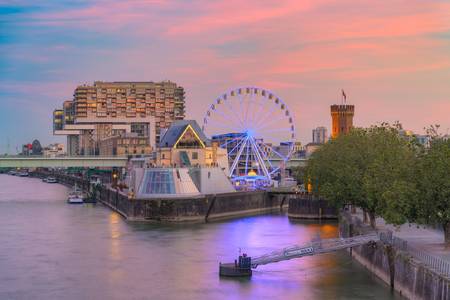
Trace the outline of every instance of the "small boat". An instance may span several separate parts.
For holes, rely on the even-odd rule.
[[[69,194],[67,202],[70,204],[80,204],[84,203],[84,199],[85,197],[82,191],[75,185],[73,189]]]
[[[30,174],[26,171],[21,171],[23,172],[19,172],[18,176],[21,177],[28,177],[29,175]]]
[[[57,183],[57,179],[54,177],[48,177],[46,180],[47,183]]]
[[[83,204],[84,202],[84,201],[81,194],[69,194],[67,201],[70,204]]]

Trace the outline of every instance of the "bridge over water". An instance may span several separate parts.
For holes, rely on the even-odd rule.
[[[0,158],[0,168],[35,168],[39,167],[48,168],[55,168],[60,167],[64,168],[69,167],[126,167],[128,160],[128,156],[70,156],[54,157],[32,156],[4,156]],[[297,166],[306,166],[306,159],[293,158],[287,162],[285,167],[289,168]],[[282,163],[280,159],[271,159],[271,164],[275,167],[279,167]]]
[[[38,168],[36,167],[51,168],[86,167],[126,167],[128,160],[128,156],[74,156],[54,157],[32,156],[6,156],[4,157],[0,157],[0,168]]]

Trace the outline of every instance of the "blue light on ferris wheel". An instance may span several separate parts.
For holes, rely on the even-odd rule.
[[[253,129],[247,129],[245,133],[247,137],[251,138],[254,137],[255,133]]]

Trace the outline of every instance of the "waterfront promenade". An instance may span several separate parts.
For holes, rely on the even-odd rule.
[[[430,227],[430,226],[419,225],[412,223],[407,223],[400,226],[396,226],[386,223],[383,218],[376,218],[376,226],[378,230],[382,230],[387,229],[392,231],[394,236],[408,242],[408,245],[426,252],[430,255],[443,259],[450,263],[450,245],[446,245],[444,241],[444,234],[442,229]],[[357,210],[356,216],[358,216],[362,221],[363,217],[362,210]]]

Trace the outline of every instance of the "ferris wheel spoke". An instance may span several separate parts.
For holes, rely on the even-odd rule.
[[[239,115],[241,115],[242,114],[244,110],[243,109],[243,103],[242,92],[242,88],[238,89],[236,91],[237,95],[238,93],[239,107],[239,112],[234,112]],[[243,120],[243,115],[241,119]],[[244,123],[243,121],[242,124]],[[240,93],[239,91],[240,89]],[[244,125],[242,126],[244,127]],[[242,128],[244,129],[246,128]]]
[[[249,152],[249,148],[247,145],[246,150],[246,155],[245,170],[245,174],[248,174],[248,166]]]
[[[255,140],[252,137],[251,141],[251,145],[257,158],[258,164],[258,168],[263,171],[264,175],[268,178],[270,178],[270,175],[266,167],[265,163],[260,154],[257,148]]]
[[[219,147],[223,148],[231,143],[236,141],[238,140],[242,140],[242,137],[235,137],[220,145]]]
[[[268,128],[265,130],[260,130],[258,131],[262,134],[269,134],[273,135],[277,133],[284,133],[291,132],[291,131],[290,127],[289,129],[283,128],[285,129],[272,129]]]
[[[246,105],[247,103],[245,110],[245,117],[244,119],[245,129],[248,129],[248,114],[249,108],[251,101],[250,99],[250,101],[246,101]],[[246,97],[249,98],[251,97],[247,94]]]
[[[228,152],[228,155],[232,155],[230,154],[233,153],[245,140],[245,138],[244,138],[240,140],[230,152]]]
[[[241,118],[240,118],[239,114],[236,114],[236,112],[233,108],[230,103],[230,99],[229,98],[227,99],[222,99],[222,102],[226,105],[221,107],[227,108],[229,112],[228,113],[229,117],[225,116],[226,115],[222,113],[222,115],[228,122],[230,119],[234,119],[237,125],[241,127],[241,128],[243,127],[243,123]],[[216,111],[217,113],[217,110]]]
[[[257,126],[262,126],[266,121],[270,119],[275,111],[276,108],[278,108],[278,105],[274,103],[273,102],[272,106],[263,117],[262,116],[257,124]]]
[[[257,98],[255,92],[252,88],[251,98],[249,102],[250,109],[249,114],[249,127],[252,128],[255,126],[256,120],[256,113],[258,106],[257,107],[258,96]]]
[[[270,161],[270,160],[265,152],[265,151],[262,150],[260,146],[261,145],[256,144],[257,147],[261,154],[262,152],[263,156],[269,164],[271,169],[273,169],[273,167]]]
[[[251,121],[251,126],[254,127],[258,121],[259,111],[260,106],[259,103],[261,99],[259,98],[262,98],[257,95],[259,94],[254,94],[252,104],[253,104],[252,108]]]
[[[236,129],[227,123],[225,122],[220,122],[217,120],[208,120],[208,123],[214,127],[219,127],[225,130],[226,132],[224,133],[229,133],[229,131],[233,131]]]
[[[270,148],[271,153],[275,154],[280,158],[284,160],[287,160],[288,158],[288,156],[286,156],[280,153],[274,149],[275,148],[270,145],[264,143],[265,146],[269,148]]]
[[[281,121],[286,120],[286,118],[287,117],[284,116],[274,119],[271,120],[264,125],[261,126],[263,127],[260,127],[260,131],[261,130],[268,127],[273,125]]]
[[[263,103],[259,103],[259,107],[258,110],[256,114],[255,121],[255,125],[257,126],[260,122],[260,116],[262,115],[264,107]],[[261,97],[261,99],[265,100],[265,97]]]
[[[244,131],[245,127],[245,104],[243,96],[244,89],[241,89],[241,91],[238,95],[239,104],[240,108],[238,113],[237,111],[236,114],[239,114],[242,120],[243,128]]]
[[[246,138],[242,141],[244,141],[239,149],[239,150],[236,157],[233,162],[232,166],[230,170],[230,175],[231,177],[234,172],[239,163],[240,158],[242,154],[243,150],[247,143],[248,139],[249,138]]]
[[[265,110],[266,107],[267,109],[267,104],[269,104],[269,100],[267,97],[267,90],[263,96],[263,90],[261,90],[261,95],[259,98],[259,102],[258,104],[259,108],[256,115],[255,123],[258,124],[259,124],[262,115],[263,117]]]
[[[236,124],[242,125],[242,123],[240,119],[232,112],[229,113],[228,116],[218,110],[214,110],[218,115],[222,116],[223,120],[228,124],[229,121],[230,123],[230,119],[233,119]]]

